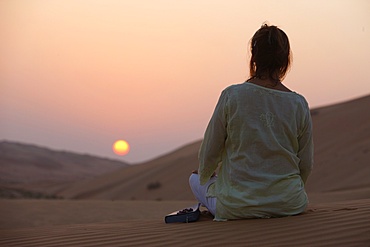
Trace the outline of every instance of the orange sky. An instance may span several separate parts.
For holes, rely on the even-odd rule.
[[[306,97],[312,107],[340,102],[370,93],[369,75],[370,39],[370,2],[353,0],[333,1],[254,1],[237,0],[223,1],[190,0],[186,1],[156,0],[115,1],[71,0],[31,1],[1,0],[0,8],[0,140],[18,141],[61,149],[137,162],[149,159],[201,138],[221,90],[231,84],[242,82],[248,78],[247,59],[247,42],[264,21],[280,26],[289,36],[293,52],[293,66],[285,81],[287,86]],[[116,139],[126,139],[131,145],[131,152],[123,157],[116,156],[110,148]]]

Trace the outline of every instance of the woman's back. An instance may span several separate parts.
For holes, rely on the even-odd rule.
[[[219,128],[226,126],[226,138],[223,150],[220,154],[221,164],[219,175],[215,184],[210,189],[210,194],[217,195],[217,201],[218,217],[228,219],[254,217],[265,217],[291,215],[301,213],[307,205],[307,198],[304,188],[304,184],[301,171],[310,170],[312,163],[312,156],[304,154],[307,160],[301,160],[298,155],[302,146],[307,146],[307,142],[312,142],[311,138],[299,138],[303,136],[310,137],[311,126],[310,115],[307,103],[303,97],[293,92],[284,92],[266,88],[247,82],[245,83],[231,86],[223,91],[209,126]],[[200,160],[206,164],[213,161],[207,160],[208,154],[219,152],[213,149],[217,146],[217,140],[223,139],[214,132],[211,136],[206,133],[200,152]],[[311,150],[304,150],[304,153],[311,152]],[[225,119],[224,124],[220,119]]]
[[[221,162],[220,173],[213,189],[217,195],[218,201],[219,217],[228,219],[235,218],[281,216],[285,214],[296,214],[302,212],[307,203],[307,197],[303,189],[304,185],[300,173],[300,160],[297,155],[300,150],[300,144],[298,138],[306,129],[310,129],[310,123],[308,106],[304,98],[296,93],[279,91],[266,88],[246,82],[242,84],[231,86],[224,90],[215,112],[219,114],[215,119],[225,119],[225,123],[227,136]],[[246,205],[242,210],[239,205]],[[306,162],[309,167],[312,162]],[[311,140],[301,140],[306,142]]]
[[[304,186],[313,164],[313,148],[311,119],[308,105],[304,97],[291,91],[282,84],[291,63],[291,51],[288,37],[283,31],[275,26],[264,24],[252,37],[250,45],[251,57],[249,65],[250,77],[247,82],[226,88],[222,93],[206,130],[199,154],[199,179],[193,174],[190,179],[191,187],[197,198],[213,212],[216,220],[262,217],[274,217],[298,214],[303,212],[308,202]],[[212,175],[219,166],[219,175],[217,179]]]

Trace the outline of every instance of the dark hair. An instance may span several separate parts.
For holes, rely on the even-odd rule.
[[[281,81],[285,78],[286,74],[290,67],[291,61],[291,54],[289,40],[286,34],[282,30],[275,26],[270,26],[264,23],[259,30],[254,34],[250,43],[251,54],[250,65],[249,64],[250,72],[250,78],[257,78],[264,79],[268,78],[276,82]]]

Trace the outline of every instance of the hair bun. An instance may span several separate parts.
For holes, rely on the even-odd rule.
[[[274,80],[282,80],[290,66],[291,58],[289,41],[287,35],[280,29],[276,26],[270,26],[267,24],[263,24],[260,29],[256,32],[252,38],[251,43],[251,51],[252,55],[250,63],[250,71],[251,77],[268,77]]]

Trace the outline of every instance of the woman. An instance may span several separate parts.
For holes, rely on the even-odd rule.
[[[308,204],[308,200],[304,186],[313,166],[313,153],[312,124],[308,105],[304,97],[292,91],[282,84],[291,62],[291,54],[289,42],[287,35],[277,27],[264,24],[254,35],[251,41],[250,78],[244,83],[230,86],[223,91],[206,130],[199,154],[199,169],[193,172],[189,180],[191,188],[195,196],[215,217],[216,222],[231,219],[280,217],[299,214],[303,212]],[[219,169],[218,176],[215,176],[215,169]]]

